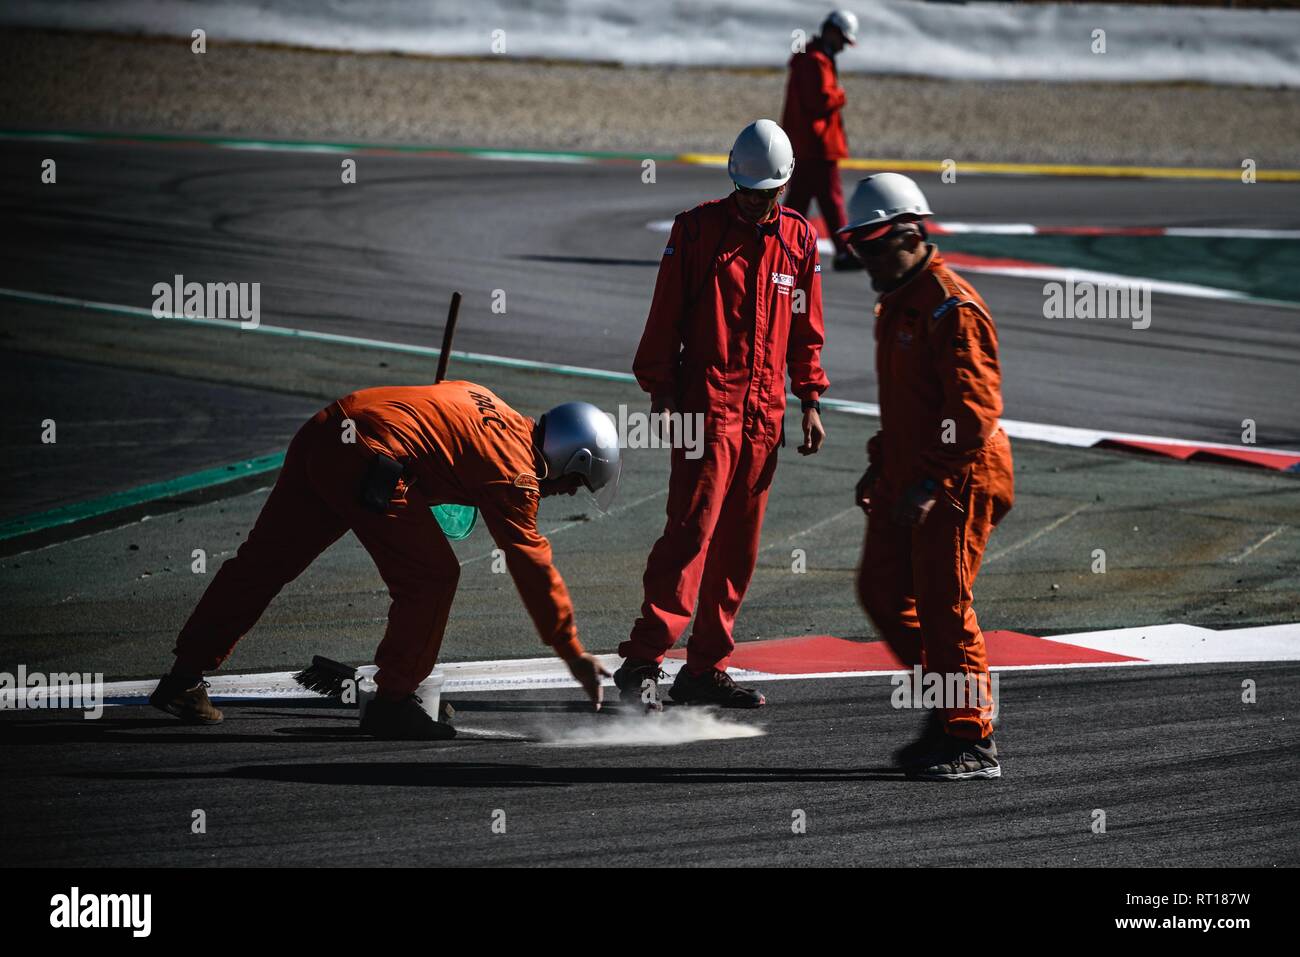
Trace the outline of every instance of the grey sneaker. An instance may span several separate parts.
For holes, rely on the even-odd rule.
[[[947,736],[947,742],[945,747],[907,769],[908,776],[926,780],[944,780],[948,781],[1001,778],[1001,769],[992,735],[979,742]]]

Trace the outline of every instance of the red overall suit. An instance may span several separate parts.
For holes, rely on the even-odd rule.
[[[848,157],[848,152],[841,111],[845,103],[845,91],[839,86],[834,58],[821,46],[819,38],[814,38],[805,52],[795,54],[791,59],[781,126],[790,138],[795,157],[795,167],[785,196],[785,206],[803,215],[807,214],[811,200],[815,198],[837,252],[844,252],[848,249],[836,231],[846,223],[846,216],[837,160]]]
[[[816,234],[803,217],[779,206],[768,221],[757,225],[744,220],[731,196],[677,215],[663,255],[650,311],[633,367],[639,384],[659,402],[670,398],[680,412],[703,414],[703,455],[691,459],[683,447],[672,449],[666,527],[646,561],[642,612],[619,651],[622,656],[657,661],[679,640],[699,602],[688,650],[688,667],[699,674],[712,666],[724,671],[734,646],[732,628],[755,566],[766,501],[783,437],[787,364],[794,393],[802,399],[817,399],[829,384],[819,360],[824,337]]]
[[[280,475],[245,543],[221,567],[182,630],[175,651],[181,673],[198,674],[218,668],[283,587],[303,572],[318,555],[351,528],[373,559],[392,596],[387,629],[375,657],[380,695],[404,699],[434,669],[459,577],[459,563],[430,510],[431,504],[452,503],[477,506],[495,543],[504,551],[506,564],[544,642],[565,659],[582,654],[567,588],[554,566],[549,542],[536,530],[539,491],[532,437],[534,424],[483,387],[461,380],[430,386],[373,388],[346,395],[310,419],[291,440]],[[370,511],[359,503],[361,485],[377,452],[407,465],[385,513]]]
[[[932,245],[924,264],[900,286],[882,294],[875,310],[881,429],[868,443],[869,459],[879,474],[872,488],[866,537],[857,582],[858,598],[898,658],[910,669],[919,663],[926,672],[973,675],[981,698],[967,700],[971,707],[944,709],[946,730],[954,736],[979,739],[991,734],[993,706],[984,638],[972,607],[972,589],[991,530],[1011,508],[1015,492],[1010,444],[998,421],[1002,408],[996,329],[983,300],[966,282],[947,268]],[[936,503],[920,526],[903,525],[893,513],[905,489],[928,479],[935,484]]]

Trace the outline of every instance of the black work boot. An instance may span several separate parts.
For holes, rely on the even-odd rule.
[[[450,725],[436,720],[425,712],[418,697],[413,694],[396,701],[377,696],[369,702],[360,724],[363,733],[385,740],[428,741],[445,740],[455,737],[457,731]]]
[[[700,675],[693,675],[685,665],[678,673],[669,693],[673,701],[682,704],[704,704],[730,708],[756,708],[766,704],[765,698],[759,691],[739,687],[727,673],[711,667]]]
[[[151,705],[190,724],[217,724],[223,720],[223,713],[213,705],[207,693],[209,683],[201,677],[196,678],[168,674],[161,679],[149,698]]]
[[[647,659],[627,658],[613,675],[614,681],[620,692],[620,700],[626,704],[645,702],[644,694],[648,690],[646,682],[655,684],[654,701],[658,700],[657,683],[664,676],[659,663]]]

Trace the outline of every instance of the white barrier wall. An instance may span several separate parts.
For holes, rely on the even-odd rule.
[[[544,4],[529,0],[355,0],[325,4],[319,0],[8,0],[0,6],[0,24],[184,36],[201,27],[213,44],[224,38],[365,51],[395,51],[436,55],[520,57],[649,64],[781,66],[789,57],[793,29],[813,33],[833,0],[719,0],[685,3],[666,0],[553,0]],[[847,0],[861,21],[861,43],[841,56],[841,69],[857,72],[921,74],[952,79],[1017,79],[1062,81],[1196,81],[1214,84],[1300,87],[1300,11],[1160,7],[1099,4],[934,3],[911,0]]]

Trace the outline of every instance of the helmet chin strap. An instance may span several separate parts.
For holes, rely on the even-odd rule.
[[[535,463],[541,465],[538,469],[539,474],[538,477],[539,481],[548,479],[550,470],[547,460],[540,447],[534,444],[533,448]]]

